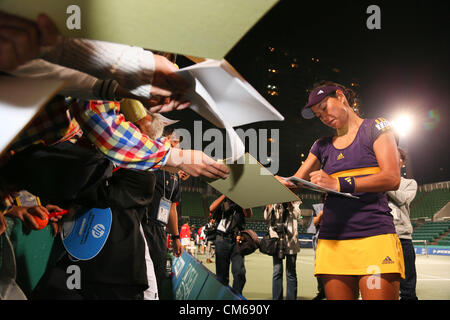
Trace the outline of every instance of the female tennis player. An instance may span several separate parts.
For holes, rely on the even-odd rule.
[[[315,267],[315,275],[324,280],[326,299],[358,299],[360,291],[363,299],[398,299],[400,277],[404,277],[404,265],[401,245],[396,233],[385,192],[397,189],[400,182],[396,141],[389,122],[383,118],[373,119],[364,119],[360,116],[355,92],[337,83],[326,82],[311,89],[307,105],[302,109],[302,117],[309,119],[317,117],[326,125],[337,130],[335,135],[318,139],[313,145],[307,158],[294,176],[308,180],[323,187],[350,194],[359,197],[355,199],[329,193],[325,201],[316,254]],[[295,186],[286,180],[279,178],[288,188]]]

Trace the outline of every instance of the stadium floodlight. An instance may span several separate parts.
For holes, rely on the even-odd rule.
[[[413,125],[413,118],[408,114],[403,114],[395,118],[392,122],[393,126],[399,135],[404,137],[407,136],[411,129]]]

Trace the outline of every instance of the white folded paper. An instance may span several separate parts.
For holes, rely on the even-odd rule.
[[[0,118],[2,123],[0,127],[0,155],[24,128],[37,114],[41,109],[64,85],[64,81],[60,80],[38,79],[24,78],[4,76],[0,76]]]
[[[309,181],[293,176],[286,179],[297,185],[302,185],[302,187],[315,191],[323,193],[329,193],[355,199],[359,199],[360,198],[349,193],[344,193],[340,192],[327,188],[322,187]]]
[[[191,103],[190,108],[204,118],[219,128],[224,128],[230,140],[232,152],[230,159],[233,162],[244,155],[245,151],[245,146],[233,128],[239,126],[251,123],[263,121],[283,121],[284,117],[225,60],[209,60],[181,69],[177,73],[188,81],[192,85],[192,90],[187,93],[186,97]]]

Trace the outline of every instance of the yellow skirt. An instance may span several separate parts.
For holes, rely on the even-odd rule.
[[[403,252],[399,238],[396,234],[385,234],[363,238],[344,240],[333,240],[319,239],[317,244],[314,275],[322,274],[343,275],[362,275],[392,273],[399,273],[403,279],[405,277]]]

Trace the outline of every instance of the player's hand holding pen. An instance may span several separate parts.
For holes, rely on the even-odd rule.
[[[311,182],[320,186],[326,188],[337,191],[339,191],[339,183],[337,179],[330,176],[326,173],[323,169],[325,166],[328,159],[327,155],[322,161],[320,170],[314,171],[309,174],[310,176],[310,180]]]
[[[310,173],[310,181],[313,183],[325,188],[337,191],[339,190],[339,183],[337,179],[330,176],[321,169],[320,170],[314,171]]]

